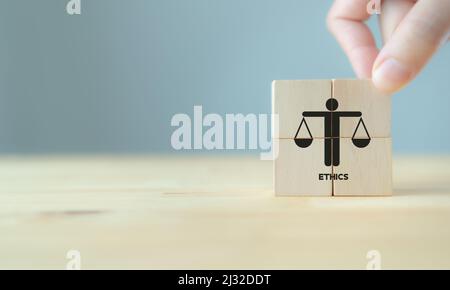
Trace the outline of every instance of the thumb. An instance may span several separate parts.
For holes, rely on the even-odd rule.
[[[437,50],[448,38],[450,30],[450,1],[434,0],[429,0],[425,1],[418,1],[402,21],[383,48],[374,63],[372,75],[372,79],[375,86],[382,91],[389,93],[397,91],[410,82],[423,68]]]

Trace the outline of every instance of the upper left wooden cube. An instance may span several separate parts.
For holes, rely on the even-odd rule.
[[[302,115],[304,111],[324,111],[327,100],[332,97],[332,80],[292,80],[286,81],[282,80],[280,81],[274,81],[272,85],[272,102],[273,114],[278,116],[279,120],[279,124],[278,129],[274,127],[274,138],[285,139],[294,139],[298,129],[303,119]],[[313,118],[307,122],[313,138],[324,138],[324,121],[320,118]]]

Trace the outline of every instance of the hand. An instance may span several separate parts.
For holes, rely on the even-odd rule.
[[[439,47],[449,39],[450,33],[450,0],[384,0],[381,7],[380,22],[380,27],[384,42],[383,48],[379,51],[376,46],[374,38],[370,30],[364,23],[370,16],[367,7],[369,0],[335,0],[327,19],[328,26],[346,53],[356,73],[359,78],[371,78],[377,88],[387,93],[392,93],[399,90],[413,80],[417,74],[421,71]]]

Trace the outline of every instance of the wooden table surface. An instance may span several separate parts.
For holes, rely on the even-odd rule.
[[[273,194],[272,162],[259,161],[257,157],[180,157],[148,156],[120,157],[85,157],[4,157],[0,159],[0,268],[40,268],[65,269],[69,250],[80,251],[82,269],[115,268],[178,269],[245,269],[366,268],[368,251],[377,250],[381,255],[381,268],[450,268],[450,156],[396,158],[394,162],[395,196],[380,198],[276,198]]]

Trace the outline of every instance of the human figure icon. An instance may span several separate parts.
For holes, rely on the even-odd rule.
[[[326,107],[329,111],[306,111],[302,113],[303,117],[320,117],[324,118],[324,138],[325,160],[325,166],[339,166],[340,162],[340,118],[347,117],[362,117],[362,113],[358,111],[336,111],[340,105],[337,100],[333,98],[329,98],[326,103]],[[370,141],[370,137],[362,118],[359,123],[352,138],[354,145],[361,148],[366,147]],[[296,138],[296,144],[300,147],[304,148],[309,146],[312,142],[313,138],[305,119],[304,118],[297,131]],[[355,135],[361,123],[363,125],[367,135],[368,139],[355,139]],[[303,124],[305,124],[311,138],[309,139],[302,139],[297,137]]]

